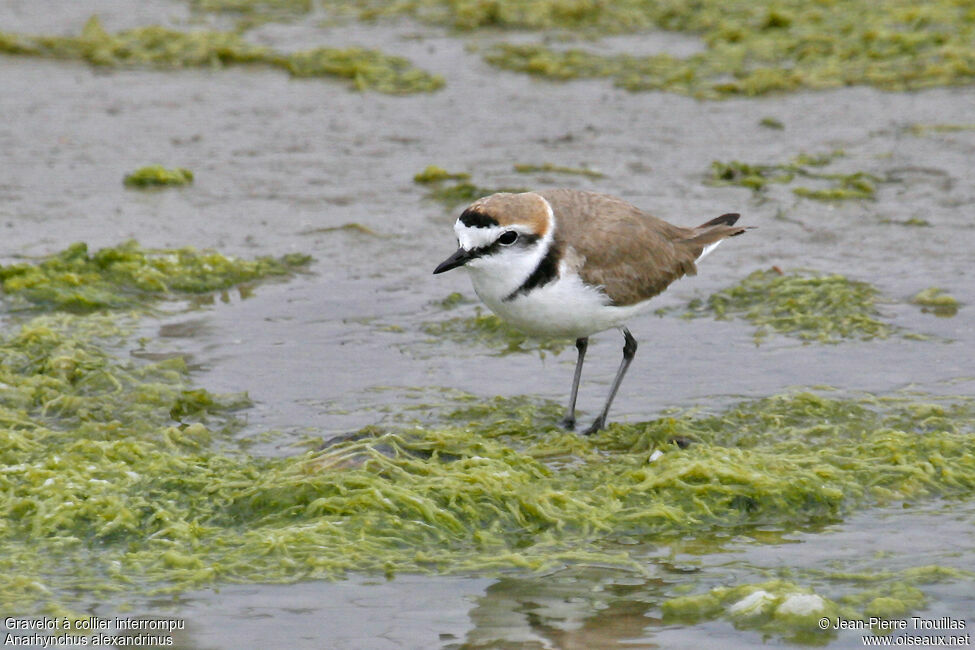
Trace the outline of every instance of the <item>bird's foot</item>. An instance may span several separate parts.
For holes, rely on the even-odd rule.
[[[583,432],[583,435],[589,436],[605,428],[605,423],[606,419],[605,415],[601,415],[594,421],[592,425]]]
[[[575,429],[576,421],[575,417],[567,415],[559,421],[559,425],[564,429],[569,431],[573,431]]]

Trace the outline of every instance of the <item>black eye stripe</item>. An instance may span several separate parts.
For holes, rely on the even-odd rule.
[[[502,248],[509,247],[500,243],[500,238],[490,245],[477,248],[471,251],[471,257],[483,257],[491,255],[497,252]],[[532,245],[540,239],[540,235],[533,235],[520,234],[515,243],[520,247],[528,247]]]

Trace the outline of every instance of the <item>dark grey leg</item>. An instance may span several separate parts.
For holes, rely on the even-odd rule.
[[[634,356],[637,349],[637,342],[627,328],[623,327],[622,330],[625,340],[623,350],[623,358],[613,382],[610,392],[603,410],[593,423],[584,433],[584,435],[590,435],[604,428],[609,410],[625,374]]]
[[[582,337],[577,339],[575,344],[578,351],[577,363],[575,368],[573,382],[566,414],[560,423],[562,427],[569,430],[574,430],[576,421],[575,416],[575,410],[577,395],[581,377],[583,363],[588,345],[588,337]]]

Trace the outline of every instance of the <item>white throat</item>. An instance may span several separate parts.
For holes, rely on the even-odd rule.
[[[493,310],[498,312],[503,302],[518,290],[532,274],[548,252],[551,242],[543,239],[528,249],[507,251],[500,254],[474,260],[466,265],[475,291],[481,300]]]

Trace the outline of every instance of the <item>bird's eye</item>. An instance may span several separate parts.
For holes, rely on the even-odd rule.
[[[510,245],[516,242],[518,238],[518,233],[515,231],[507,231],[502,233],[498,239],[498,242],[503,245]]]

